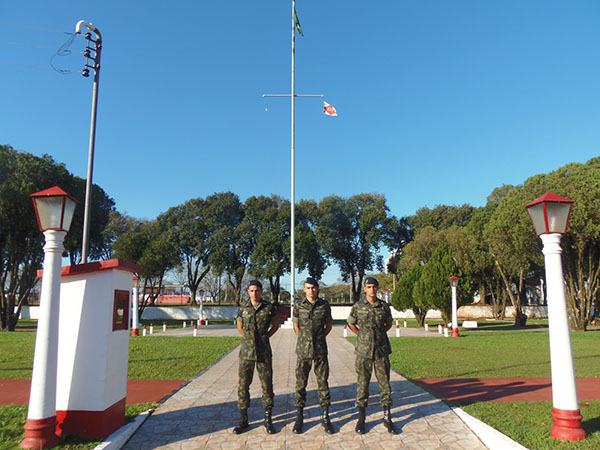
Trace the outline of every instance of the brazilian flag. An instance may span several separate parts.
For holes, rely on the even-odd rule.
[[[299,20],[296,12],[294,7],[294,24],[296,29],[301,36],[303,36],[303,32],[302,32]]]

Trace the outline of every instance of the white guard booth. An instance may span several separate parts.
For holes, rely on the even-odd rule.
[[[129,337],[129,313],[131,305],[132,273],[140,270],[139,266],[119,259],[62,267],[59,322],[58,357],[56,402],[57,432],[88,438],[105,438],[124,424],[126,398]]]

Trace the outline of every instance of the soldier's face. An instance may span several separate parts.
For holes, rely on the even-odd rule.
[[[256,303],[259,302],[262,297],[262,290],[260,287],[256,286],[250,286],[248,289],[248,293],[250,298],[252,302]]]
[[[378,286],[374,284],[366,284],[364,287],[364,291],[366,295],[367,299],[367,300],[372,301],[376,299],[376,295],[378,291]]]
[[[310,302],[314,302],[317,298],[319,290],[319,287],[311,284],[304,284],[304,294],[305,292],[307,298]]]

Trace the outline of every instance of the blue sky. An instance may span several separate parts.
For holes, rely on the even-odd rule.
[[[596,1],[414,1],[298,0],[296,7],[304,34],[296,39],[296,94],[325,94],[325,100],[336,107],[339,118],[323,116],[321,99],[298,99],[296,103],[296,198],[320,199],[331,194],[349,196],[363,192],[385,193],[392,215],[412,215],[419,207],[468,203],[480,207],[494,188],[503,184],[519,184],[533,174],[551,171],[569,162],[584,162],[600,153],[600,57],[600,4]],[[82,178],[86,174],[92,89],[92,79],[82,76],[84,37],[78,36],[71,45],[72,55],[54,58],[54,66],[75,71],[63,76],[50,68],[49,60],[81,18],[94,23],[102,33],[104,41],[100,82],[94,181],[116,200],[118,209],[137,217],[153,218],[170,207],[191,199],[230,189],[243,199],[255,194],[290,196],[290,99],[262,99],[262,93],[290,93],[291,2],[287,0],[251,2],[165,1],[0,1],[0,143],[37,154],[48,153]]]

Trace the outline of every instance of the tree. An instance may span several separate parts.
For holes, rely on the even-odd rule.
[[[249,267],[250,273],[259,278],[269,280],[269,287],[274,303],[279,303],[280,285],[280,278],[291,269],[289,257],[290,253],[290,202],[274,194],[270,197],[262,196],[248,198],[244,204],[245,216],[244,220],[247,227],[247,237],[252,249]]]
[[[113,249],[115,257],[136,263],[142,267],[139,274],[143,295],[138,307],[140,318],[147,305],[154,304],[162,289],[166,273],[178,264],[179,258],[177,247],[174,242],[169,240],[168,234],[162,230],[157,221],[141,222],[137,229],[124,233],[114,242]]]
[[[391,273],[394,278],[400,271],[399,263],[402,257],[404,247],[414,239],[414,233],[406,217],[400,218],[393,216],[388,219],[388,222],[385,228],[384,243],[390,251],[391,257],[386,268],[389,273]]]
[[[197,198],[188,201],[181,205],[173,207],[157,217],[158,225],[168,234],[168,239],[177,249],[179,256],[179,263],[186,274],[187,283],[190,293],[191,304],[197,304],[196,293],[202,279],[210,270],[208,263],[210,252],[208,242],[211,232],[205,219],[206,204],[202,198]]]
[[[600,285],[600,158],[595,158],[584,164],[568,164],[549,174],[532,177],[525,181],[523,189],[527,194],[527,200],[536,198],[549,191],[574,200],[567,234],[562,239],[564,276],[566,284],[566,294],[571,326],[575,330],[585,331],[592,317],[592,302],[597,301]],[[534,234],[529,222],[530,235]],[[541,253],[538,246],[537,251],[541,258]],[[534,237],[538,244],[540,239]]]
[[[44,238],[38,226],[30,194],[57,185],[81,202],[77,189],[81,181],[68,172],[64,164],[56,163],[50,155],[37,157],[29,153],[18,151],[7,145],[0,145],[0,329],[13,331],[18,319],[22,308],[38,281],[37,270],[41,268],[44,256],[43,249]],[[72,261],[78,259],[73,255],[78,254],[81,240],[82,228],[77,225],[83,213],[82,202],[75,212],[75,217],[64,243],[66,250]],[[97,203],[93,203],[91,213],[93,217],[101,217],[113,208],[114,202],[96,185]],[[94,250],[104,244],[98,236],[105,224],[98,218],[98,226],[93,229],[94,237],[90,245]]]
[[[354,303],[359,300],[364,276],[369,271],[383,269],[383,257],[377,253],[383,242],[388,222],[388,209],[384,195],[375,193],[355,195],[347,199],[335,195],[324,198],[319,204],[319,217],[316,229],[317,239],[327,258],[337,264],[340,269],[343,280],[352,284],[352,294]]]
[[[92,189],[89,224],[88,260],[92,261],[102,259],[109,244],[106,241],[107,236],[104,231],[110,222],[110,214],[115,211],[115,203],[100,186],[92,183]],[[81,256],[83,236],[83,227],[85,208],[83,200],[75,210],[70,230],[65,239],[64,244],[65,250],[68,255],[70,263],[73,265],[81,263]],[[71,177],[73,178],[62,188],[76,199],[85,199],[86,180],[78,177]]]
[[[205,219],[211,232],[208,242],[210,253],[208,261],[214,273],[227,275],[227,283],[233,292],[236,304],[240,304],[243,284],[253,247],[253,241],[250,235],[250,225],[244,221],[245,214],[243,205],[240,201],[238,196],[230,192],[225,192],[212,195],[206,198]]]
[[[400,270],[405,270],[417,263],[425,264],[440,244],[444,239],[443,233],[431,226],[426,226],[419,231],[414,237],[412,241],[405,246],[402,252],[402,256],[399,261],[399,266]]]
[[[307,270],[310,276],[317,280],[321,278],[323,273],[327,267],[328,263],[318,242],[316,235],[316,228],[318,221],[318,206],[316,202],[311,200],[302,200],[296,205],[295,216],[296,221],[295,234],[295,258],[296,266],[299,271]]]
[[[401,311],[412,309],[420,327],[424,326],[424,323],[427,312],[421,301],[423,297],[416,295],[415,286],[421,278],[423,267],[420,263],[416,263],[403,273],[398,282],[392,296],[392,305],[396,310]]]
[[[443,320],[447,322],[450,320],[452,313],[452,294],[449,279],[452,276],[458,276],[460,279],[457,289],[457,307],[465,303],[469,297],[471,292],[469,280],[463,274],[446,243],[442,242],[438,247],[429,260],[423,268],[420,280],[423,298],[422,303],[427,306],[427,309],[436,309],[440,310]]]
[[[496,200],[488,200],[487,205],[476,210],[466,228],[470,260],[468,272],[471,278],[479,291],[481,301],[484,303],[489,293],[490,303],[492,304],[494,317],[500,319],[504,317],[507,296],[503,288],[504,284],[496,268],[494,259],[490,251],[488,243],[484,237],[484,230],[498,204]]]
[[[535,274],[534,279],[538,279],[541,275],[541,245],[534,232],[524,205],[533,199],[531,191],[521,186],[517,186],[504,195],[491,215],[489,220],[484,227],[484,237],[497,270],[503,282],[505,290],[515,310],[515,326],[526,326],[527,317],[522,310],[526,302],[527,279]]]
[[[415,214],[407,219],[415,233],[426,227],[432,227],[438,230],[443,230],[453,226],[466,226],[470,220],[475,208],[468,204],[464,204],[460,206],[439,205],[432,209],[425,207],[419,208]]]
[[[100,251],[100,259],[113,259],[113,245],[117,238],[126,232],[134,230],[139,226],[140,222],[139,220],[125,213],[121,213],[116,210],[111,210],[108,215],[108,222],[102,233],[104,246]]]

